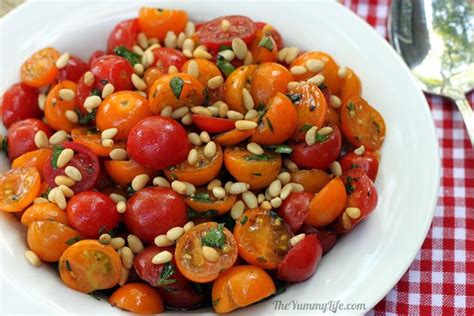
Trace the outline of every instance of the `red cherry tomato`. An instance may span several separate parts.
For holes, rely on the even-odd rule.
[[[377,155],[374,152],[366,150],[363,155],[356,155],[353,151],[343,156],[339,161],[341,165],[343,171],[355,168],[361,168],[365,171],[372,181],[375,181],[378,171],[379,164]]]
[[[107,46],[107,52],[110,54],[114,54],[113,50],[118,46],[124,46],[131,51],[137,40],[137,36],[139,31],[138,28],[138,19],[130,19],[119,22],[114,28],[110,34],[108,39]]]
[[[70,162],[63,168],[54,168],[52,160],[53,160],[54,153],[51,154],[44,166],[43,173],[46,181],[51,188],[56,187],[55,177],[61,175],[65,175],[65,168],[68,166],[72,166],[78,169],[82,176],[82,180],[75,183],[71,188],[76,193],[86,191],[92,188],[96,182],[100,171],[99,161],[96,155],[87,147],[78,143],[73,142],[61,143],[62,149],[71,148],[74,152],[74,156]]]
[[[295,234],[303,224],[305,219],[306,219],[309,208],[310,201],[314,196],[314,194],[309,192],[292,192],[283,202],[278,211],[278,213],[285,221],[290,227]]]
[[[320,230],[312,226],[305,224],[304,223],[299,232],[299,233],[312,234],[316,234],[320,242],[322,247],[323,255],[327,253],[336,243],[338,236],[337,234],[331,234],[331,233]]]
[[[77,82],[83,74],[89,70],[89,65],[79,57],[71,55],[69,59],[68,64],[63,68],[59,70],[57,78],[59,82],[67,80]]]
[[[93,52],[89,58],[88,63],[91,68],[93,62],[94,61],[98,58],[106,55],[105,51],[97,50]]]
[[[193,114],[192,119],[193,123],[200,129],[207,132],[212,133],[221,133],[229,131],[235,128],[235,121],[228,119],[223,118],[211,117],[200,115]]]
[[[134,72],[133,68],[125,58],[113,55],[105,55],[94,60],[91,65],[91,71],[95,77],[94,86],[100,90],[108,83],[114,84],[115,91],[128,90],[135,90],[131,80],[131,76]]]
[[[187,221],[186,204],[181,196],[169,188],[157,187],[149,187],[141,190],[135,193],[127,202],[127,210],[124,217],[125,223],[129,231],[137,236],[143,241],[148,243],[152,243],[155,237],[161,234],[165,234],[171,228],[177,226],[183,226]]]
[[[176,49],[170,48],[161,47],[153,49],[154,59],[156,66],[164,73],[169,73],[169,67],[173,65],[177,67],[178,70],[182,69],[182,67],[186,61],[189,59]]]
[[[3,95],[2,102],[2,121],[5,127],[9,127],[12,123],[29,118],[40,118],[43,114],[38,105],[38,90],[23,83],[17,83],[8,88]]]
[[[104,188],[109,187],[113,185],[113,183],[106,171],[105,169],[103,160],[99,160],[100,170],[96,181],[94,184],[93,188],[101,192]]]
[[[153,286],[165,288],[167,290],[175,290],[183,287],[189,283],[190,281],[183,276],[176,266],[174,256],[170,263],[164,264],[153,264],[152,259],[155,255],[163,251],[168,251],[174,254],[175,252],[174,247],[159,247],[152,245],[147,247],[135,256],[134,261],[134,268],[140,278]],[[168,275],[164,279],[163,274],[165,268],[169,270],[171,268],[174,272]]]
[[[34,138],[37,131],[41,130],[45,132],[48,137],[52,136],[53,130],[49,126],[45,124],[40,120],[32,118],[22,120],[14,123],[9,127],[7,132],[8,154],[10,161],[17,157],[25,153],[38,149],[34,142]]]
[[[159,116],[153,116],[142,120],[133,127],[128,136],[127,149],[129,156],[139,164],[147,168],[157,170],[163,169],[178,164],[186,159],[191,146],[187,136],[186,130],[178,123],[175,120]]]
[[[189,283],[189,284],[179,289],[172,291],[166,289],[160,288],[158,290],[165,303],[165,305],[172,309],[185,310],[195,309],[204,303],[209,299],[209,294],[203,291],[200,284],[194,283]]]
[[[70,226],[79,232],[84,238],[98,238],[101,234],[109,232],[117,226],[122,216],[117,212],[115,204],[109,196],[98,192],[88,191],[74,195],[69,201],[67,207],[67,216]]]
[[[278,267],[277,276],[278,279],[291,282],[300,282],[305,280],[312,276],[316,270],[317,265],[322,255],[322,249],[321,244],[316,235],[312,234],[310,235],[306,235],[302,241],[301,241],[295,246],[289,250],[282,262]]]
[[[217,52],[222,45],[230,46],[234,38],[241,38],[249,46],[254,38],[256,30],[256,27],[253,21],[247,17],[243,16],[223,16],[225,17],[220,17],[203,24],[196,33],[201,43],[207,46],[210,51]],[[230,22],[231,25],[227,31],[222,30],[221,24],[224,19]]]
[[[297,143],[293,145],[293,152],[290,158],[293,161],[301,168],[308,169],[327,169],[331,163],[337,159],[341,150],[341,134],[338,127],[336,125],[332,125],[333,131],[329,135],[324,137],[324,140],[320,142],[318,141],[313,145],[308,145],[305,143]]]
[[[284,49],[284,44],[283,39],[280,33],[276,29],[272,27],[271,31],[269,32],[272,37],[275,41],[279,50],[281,50],[283,47]],[[255,22],[255,24],[256,28],[262,30],[267,24],[268,23],[260,22]]]

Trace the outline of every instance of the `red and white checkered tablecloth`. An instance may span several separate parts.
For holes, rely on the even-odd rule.
[[[402,315],[474,315],[474,151],[471,146],[460,114],[451,101],[440,97],[427,95],[441,148],[442,170],[439,197],[432,225],[420,251],[404,276],[382,301],[378,303],[368,315],[383,315],[387,314]],[[389,10],[390,0],[343,0],[344,4],[372,25],[378,33],[386,38],[386,21]],[[469,93],[468,98],[472,107],[474,103],[474,93]]]

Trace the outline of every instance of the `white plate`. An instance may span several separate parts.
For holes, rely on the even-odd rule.
[[[416,86],[408,70],[387,43],[367,24],[343,6],[331,1],[301,2],[254,2],[229,0],[223,1],[159,1],[159,7],[179,7],[187,10],[192,18],[199,20],[230,14],[248,15],[256,21],[265,21],[275,26],[282,34],[287,43],[309,50],[321,50],[329,52],[340,64],[351,66],[363,81],[363,96],[383,114],[388,127],[376,186],[379,192],[379,203],[373,214],[339,242],[322,260],[315,275],[308,281],[292,286],[283,295],[240,311],[240,313],[263,313],[282,314],[286,311],[276,312],[274,300],[285,302],[296,300],[300,303],[323,303],[334,301],[365,304],[367,311],[381,300],[398,281],[409,266],[419,249],[430,225],[437,197],[440,170],[438,146],[430,111],[423,95]],[[83,2],[35,2],[20,6],[1,21],[1,92],[18,80],[18,70],[23,60],[37,49],[51,45],[62,51],[70,51],[84,58],[97,49],[104,49],[108,34],[117,22],[137,15],[138,7],[147,3],[107,1],[89,3]],[[70,290],[62,284],[55,271],[45,267],[33,268],[24,260],[25,242],[24,229],[5,214],[1,214],[0,252],[1,284],[3,301],[0,305],[5,312],[68,313],[118,314],[118,310],[112,308],[106,303]],[[6,160],[2,159],[2,170],[7,168]]]

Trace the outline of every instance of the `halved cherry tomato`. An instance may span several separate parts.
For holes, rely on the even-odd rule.
[[[204,88],[198,80],[188,74],[180,73],[176,74],[170,74],[164,75],[157,79],[149,90],[149,102],[150,110],[155,114],[159,115],[165,106],[170,106],[174,109],[184,106],[188,106],[188,107],[201,105],[204,100]]]
[[[154,57],[154,63],[158,69],[164,73],[168,73],[171,66],[175,66],[178,70],[181,69],[188,59],[181,51],[172,48],[162,47],[158,47],[152,50]]]
[[[291,182],[299,183],[304,186],[304,191],[308,192],[315,193],[319,192],[331,179],[331,175],[328,174],[322,170],[318,169],[312,169],[308,170],[299,170],[295,172],[291,173]]]
[[[123,46],[131,51],[137,40],[137,36],[139,31],[138,28],[138,19],[134,18],[133,19],[129,19],[119,22],[114,28],[110,34],[108,38],[107,45],[107,51],[110,55],[114,53],[114,49],[119,46]]]
[[[356,96],[351,98],[345,103],[341,109],[341,118],[342,124],[341,128],[344,135],[350,143],[357,147],[364,145],[366,149],[375,151],[381,147],[383,143],[386,129],[384,120],[381,114],[371,106],[370,106],[366,100],[361,97]]]
[[[225,82],[224,99],[225,103],[229,106],[229,109],[245,114],[246,110],[243,102],[242,91],[245,87],[250,93],[251,87],[251,83],[255,72],[257,68],[257,65],[246,65],[238,68],[230,74],[227,78]]]
[[[82,180],[76,182],[71,188],[76,193],[82,192],[91,189],[97,180],[100,168],[99,162],[97,156],[87,147],[78,143],[72,142],[68,142],[60,144],[56,149],[57,156],[52,154],[44,166],[43,173],[46,180],[51,188],[56,187],[55,178],[60,175],[65,175],[65,168],[68,166],[72,166],[78,169],[82,176]],[[58,152],[67,148],[74,150],[74,156],[66,166],[62,168],[57,168],[56,164],[59,153]],[[55,158],[56,162],[52,162]]]
[[[224,152],[224,163],[226,168],[233,177],[239,181],[244,182],[249,184],[252,190],[257,190],[267,187],[278,175],[280,171],[282,163],[282,159],[280,154],[268,151],[266,151],[261,155],[255,155],[249,152],[246,148],[240,147],[227,147]]]
[[[23,83],[17,83],[8,88],[3,95],[1,103],[1,109],[3,125],[7,128],[15,122],[29,118],[41,118],[42,112],[38,105],[38,90]]]
[[[220,215],[225,213],[229,211],[235,203],[237,199],[236,195],[227,194],[224,199],[217,199],[212,193],[212,191],[210,191],[205,188],[197,188],[196,193],[192,196],[185,197],[185,201],[188,206],[193,210],[199,213],[203,213],[213,211]]]
[[[48,138],[51,136],[53,132],[51,128],[40,120],[31,118],[20,121],[14,123],[8,128],[7,135],[8,156],[10,160],[12,160],[28,152],[38,149],[34,141],[36,133],[40,130],[44,131]]]
[[[158,170],[173,166],[182,162],[186,159],[191,146],[185,129],[173,119],[157,116],[145,118],[133,127],[129,134],[127,145],[127,149],[129,156],[139,164],[147,168]]]
[[[258,124],[259,124],[255,132],[251,137],[251,141],[265,145],[277,145],[286,141],[295,131],[297,123],[297,113],[290,99],[279,91],[274,97],[270,99],[266,108],[262,109],[259,117]]]
[[[199,74],[198,78],[197,78],[202,85],[203,87],[207,87],[208,82],[211,78],[222,75],[218,67],[212,62],[208,60],[199,58],[195,58],[189,60],[182,66],[181,71],[185,73],[187,73],[189,64],[192,60],[193,61],[197,64],[199,70]]]
[[[222,146],[232,146],[237,144],[243,141],[251,136],[255,131],[255,129],[247,130],[243,131],[236,129],[234,129],[227,132],[215,136],[215,142],[221,145]]]
[[[57,262],[65,250],[72,244],[80,239],[79,233],[73,229],[59,222],[48,220],[43,221],[36,221],[28,226],[27,237],[28,246],[33,251],[44,261],[49,262]]]
[[[288,89],[287,88],[289,82],[293,80],[293,76],[287,68],[277,63],[270,62],[266,63],[260,64],[253,75],[253,79],[251,85],[251,94],[256,105],[267,104],[272,97],[274,97],[277,92],[286,93]]]
[[[134,71],[130,63],[125,58],[114,55],[105,55],[94,60],[91,65],[91,71],[95,77],[94,86],[101,91],[107,83],[111,83],[114,87],[115,91],[128,90],[135,90],[130,76],[134,73]]]
[[[117,289],[110,297],[108,301],[111,305],[130,312],[138,314],[155,314],[164,312],[164,307],[163,302],[158,292],[154,288],[142,283],[129,283]]]
[[[26,226],[30,226],[33,222],[42,221],[53,221],[64,224],[64,225],[68,225],[67,217],[65,211],[61,210],[57,205],[52,203],[46,202],[47,203],[34,204],[27,208],[23,214],[21,218],[21,223]]]
[[[59,82],[67,80],[73,82],[77,82],[83,74],[89,70],[89,65],[79,57],[71,55],[67,64],[64,68],[60,69],[58,73],[57,79]]]
[[[358,77],[351,68],[346,68],[347,72],[346,76],[343,80],[342,88],[340,92],[340,98],[342,102],[342,104],[346,104],[348,100],[352,97],[357,96],[361,96],[362,90],[362,85],[360,80]]]
[[[278,48],[276,43],[271,34],[266,34],[261,30],[257,30],[255,33],[255,37],[250,46],[249,50],[252,54],[253,59],[253,63],[257,64],[269,62],[276,62],[277,60]]]
[[[160,288],[158,289],[161,296],[164,300],[167,307],[171,309],[187,310],[194,309],[198,307],[208,301],[208,296],[207,292],[204,292],[202,288],[199,284],[195,283],[190,283],[183,287],[173,291],[168,290]]]
[[[290,248],[290,240],[293,235],[290,229],[283,220],[277,213],[259,208],[255,208],[246,211],[236,222],[234,230],[234,235],[238,245],[239,250],[239,254],[244,260],[253,265],[266,269],[273,269],[277,268]]]
[[[283,47],[284,49],[284,44],[283,39],[280,33],[272,26],[269,32],[272,37],[275,41],[277,45],[278,50],[281,50]],[[261,22],[255,22],[256,29],[263,30],[267,23]]]
[[[154,171],[150,169],[145,168],[138,164],[133,160],[118,161],[116,160],[104,160],[104,166],[107,173],[111,178],[114,183],[119,185],[125,189],[132,181],[135,176],[142,174],[146,174],[150,177],[153,177]]]
[[[43,178],[43,171],[44,165],[48,160],[48,158],[51,153],[51,149],[40,149],[28,152],[16,158],[12,163],[11,168],[30,167],[35,167],[39,173],[41,178]]]
[[[22,168],[15,168],[8,171],[0,176],[0,210],[7,212],[19,212],[24,210],[28,206],[29,206],[40,191],[41,181],[39,172],[33,167],[26,167]]]
[[[301,282],[311,277],[316,270],[317,265],[322,256],[322,247],[318,237],[314,234],[304,236],[304,239],[291,249],[289,251],[282,262],[278,267],[277,276],[278,279],[291,282]]]
[[[322,136],[318,136],[316,143],[312,145],[308,145],[305,143],[297,143],[293,145],[293,151],[290,159],[296,163],[300,168],[317,169],[327,169],[331,163],[337,159],[340,153],[342,140],[341,139],[341,134],[337,126],[334,125],[330,127],[334,130],[328,135]]]
[[[112,94],[103,100],[96,113],[96,125],[99,130],[103,130],[111,128],[117,128],[118,131],[114,139],[126,139],[132,127],[143,119],[152,115],[152,114],[148,106],[148,100],[144,97],[136,93],[129,91],[121,91]]]
[[[64,251],[59,261],[59,270],[62,281],[69,287],[77,291],[88,293],[102,289],[108,289],[114,287],[120,280],[122,268],[122,263],[120,257],[114,249],[110,246],[102,244],[96,240],[83,240],[75,243]]]
[[[295,234],[303,224],[307,216],[309,209],[309,205],[311,200],[314,196],[314,194],[307,192],[293,192],[284,200],[278,211],[278,215],[281,216],[290,227]]]
[[[377,155],[374,152],[366,150],[362,155],[356,155],[353,151],[341,157],[339,161],[341,165],[343,171],[345,171],[354,168],[361,168],[365,171],[372,181],[375,181],[378,171],[379,164]]]
[[[183,226],[187,221],[186,206],[182,197],[171,189],[160,187],[149,187],[136,192],[127,202],[127,210],[124,216],[125,224],[129,231],[137,236],[143,241],[149,243],[153,242],[154,238],[161,234],[165,234],[171,228],[177,226]]]
[[[244,265],[233,267],[219,277],[214,283],[212,289],[212,299],[214,310],[218,313],[226,313],[231,311],[254,303],[262,300],[272,295],[276,292],[276,287],[271,277],[262,269],[258,267],[250,265]]]
[[[234,265],[237,259],[238,253],[236,242],[231,232],[221,224],[214,222],[206,222],[198,225],[183,235],[176,243],[175,258],[177,266],[181,273],[187,278],[192,281],[200,283],[204,283],[213,281],[222,273]],[[215,261],[211,261],[206,258],[203,253],[203,246],[212,247],[218,254],[218,259]]]
[[[223,16],[210,21],[202,25],[197,32],[198,37],[200,42],[208,47],[208,49],[214,52],[217,52],[221,46],[230,46],[234,38],[240,38],[248,45],[250,45],[255,35],[256,29],[254,22],[247,17],[234,15],[236,16]],[[221,26],[224,19],[231,23],[228,30],[224,31]]]
[[[27,59],[23,64],[21,68],[21,81],[26,84],[30,86],[39,88],[40,87],[45,86],[53,82],[57,76],[58,70],[55,65],[56,61],[60,56],[60,54],[55,48],[47,47],[49,48],[44,48],[36,52]]]
[[[145,33],[149,37],[157,38],[161,42],[165,39],[167,32],[171,31],[176,34],[182,33],[188,20],[188,16],[186,12],[181,10],[172,10],[147,7],[143,7],[139,10],[138,23],[139,30]]]
[[[300,233],[311,234],[316,234],[321,244],[322,248],[323,255],[327,253],[335,245],[338,238],[338,234],[332,234],[328,232],[321,230],[309,225],[304,224],[301,228]]]
[[[153,67],[149,67],[145,72],[143,76],[143,80],[145,81],[147,87],[145,91],[147,94],[150,90],[150,89],[154,83],[157,79],[164,75],[164,74],[158,67],[152,66]]]
[[[324,226],[332,222],[343,212],[347,197],[345,187],[343,181],[338,177],[336,177],[323,187],[312,199],[309,206],[309,211],[304,223],[317,227]]]
[[[48,94],[45,104],[44,113],[49,125],[56,130],[64,130],[70,132],[74,128],[79,126],[79,124],[71,122],[66,116],[66,111],[75,111],[76,107],[76,102],[75,98],[72,100],[64,100],[60,98],[59,94],[61,89],[67,89],[72,90],[75,94],[77,85],[71,81],[64,81],[59,83],[52,88]]]
[[[229,119],[214,117],[210,117],[202,115],[194,114],[193,113],[192,118],[193,123],[201,130],[206,131],[209,133],[223,133],[231,130],[235,128],[235,121]]]
[[[114,144],[110,147],[106,147],[102,145],[101,133],[94,128],[86,127],[80,127],[78,128],[74,128],[71,132],[71,136],[74,142],[81,144],[87,147],[96,155],[100,157],[108,157],[110,153],[113,149],[120,148],[126,148],[126,142],[118,140],[116,142],[114,139]]]

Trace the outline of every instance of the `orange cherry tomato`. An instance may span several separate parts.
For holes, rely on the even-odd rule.
[[[45,104],[44,113],[48,123],[51,127],[57,130],[64,130],[69,133],[73,128],[80,126],[78,123],[74,123],[68,120],[69,119],[65,116],[66,111],[76,111],[76,98],[70,101],[62,100],[59,96],[59,92],[63,89],[67,89],[71,90],[76,94],[76,86],[77,86],[74,82],[66,80],[59,83],[52,88],[48,94]]]
[[[121,258],[111,246],[102,244],[96,240],[82,240],[75,243],[64,251],[59,261],[59,270],[62,281],[69,287],[80,292],[87,293],[102,289],[108,289],[113,287],[118,284],[121,276],[122,266]]]
[[[204,150],[205,146],[197,146],[193,147],[197,150],[197,163],[194,165],[189,164],[187,160],[184,161],[175,166],[170,167],[163,170],[166,177],[170,180],[179,180],[191,183],[195,185],[202,185],[209,182],[215,178],[221,169],[223,161],[223,155],[221,146],[216,143],[216,154],[212,157],[206,157],[204,154]]]
[[[227,78],[225,82],[224,99],[225,103],[229,106],[229,109],[245,114],[246,112],[243,101],[242,92],[243,88],[245,88],[250,92],[250,88],[253,77],[258,65],[246,65],[238,68],[230,74]]]
[[[45,86],[51,83],[56,79],[58,72],[55,64],[56,60],[60,57],[60,53],[54,48],[48,47],[49,48],[44,48],[36,52],[27,59],[23,64],[21,68],[21,81],[26,84],[30,86],[39,88],[40,87]]]
[[[317,227],[324,226],[332,222],[341,214],[344,208],[347,196],[345,186],[342,180],[338,177],[333,179],[322,188],[312,199],[309,206],[309,211],[304,223]]]
[[[241,307],[247,306],[275,294],[276,288],[272,278],[262,269],[258,267],[250,265],[233,266],[220,276],[214,283],[212,289],[212,301],[214,309],[217,313],[226,313]]]
[[[49,220],[43,221],[35,221],[28,226],[27,237],[28,246],[44,261],[49,262],[57,262],[65,250],[72,244],[80,239],[79,233],[73,229],[61,223]]]
[[[134,92],[128,91],[120,91],[112,94],[103,100],[96,113],[96,125],[98,129],[102,131],[111,128],[117,128],[118,132],[114,138],[115,139],[126,139],[132,127],[141,120],[152,115],[152,114],[148,106],[148,100],[144,97]]]
[[[191,59],[186,62],[182,67],[182,71],[183,73],[187,73],[190,62],[193,61],[197,64],[199,71],[198,81],[202,84],[203,87],[207,87],[209,79],[221,75],[221,73],[217,66],[212,62],[208,60],[199,58],[194,58],[196,59]]]
[[[343,81],[338,75],[339,67],[332,57],[328,54],[323,52],[315,51],[311,52],[307,52],[299,56],[291,63],[290,68],[294,66],[305,66],[308,61],[312,59],[316,59],[321,61],[324,63],[324,67],[319,73],[323,75],[325,79],[323,84],[328,87],[331,94],[338,94],[342,86]],[[295,76],[295,80],[298,81],[306,80],[316,75],[318,73],[310,71],[305,72],[307,73]]]
[[[385,122],[381,114],[371,106],[368,103],[364,98],[355,96],[351,98],[345,103],[341,109],[342,132],[351,144],[357,147],[364,145],[366,149],[374,151],[380,148],[383,143],[386,131]]]
[[[135,176],[142,174],[147,174],[151,179],[155,173],[154,171],[141,166],[132,160],[121,161],[113,160],[108,160],[104,162],[104,166],[107,173],[115,184],[117,184],[125,188],[131,183]]]
[[[249,184],[252,190],[257,190],[267,187],[271,182],[277,178],[282,164],[282,159],[280,154],[268,151],[266,151],[261,155],[255,155],[251,153],[244,147],[235,147],[227,147],[224,152],[224,163],[226,168],[233,177],[239,181],[244,182]]]
[[[172,10],[147,7],[142,7],[139,12],[138,21],[138,27],[140,31],[144,32],[147,36],[157,38],[161,42],[165,39],[167,32],[171,31],[176,34],[182,33],[188,20],[188,16],[186,12],[181,10]]]
[[[326,115],[326,119],[324,124],[322,125],[337,125],[340,129],[341,127],[341,121],[339,111],[330,106],[327,107]]]
[[[286,93],[288,89],[287,88],[289,82],[293,81],[293,76],[287,68],[277,63],[264,63],[259,65],[254,74],[251,86],[251,93],[255,104],[267,104],[268,102],[277,92]]]
[[[24,167],[20,168],[16,168],[12,169],[0,176],[0,210],[7,212],[18,212],[22,211],[31,204],[33,200],[37,197],[40,190],[41,182],[41,178],[39,173],[35,167]]]
[[[102,141],[101,134],[95,128],[85,127],[74,128],[71,132],[71,136],[73,141],[81,144],[89,148],[92,152],[98,156],[103,157],[109,157],[110,152],[114,149],[119,148],[126,148],[126,143],[124,140],[120,140],[114,141],[113,147],[106,147],[102,145]]]
[[[299,170],[295,172],[291,173],[291,182],[299,183],[299,184],[303,185],[305,192],[317,193],[331,180],[331,176],[322,170],[318,169],[312,169],[308,170]]]
[[[186,196],[185,199],[187,206],[198,213],[215,212],[219,215],[223,214],[229,211],[235,203],[237,199],[236,195],[227,194],[224,199],[217,199],[212,193],[212,191],[210,191],[205,188],[197,188],[196,193],[192,196]]]
[[[277,145],[283,143],[295,132],[298,118],[297,113],[294,106],[288,97],[279,92],[272,98],[271,98],[266,108],[260,110],[261,114],[258,120],[258,126],[255,132],[251,137],[251,141],[264,145]]]
[[[153,66],[154,67],[149,67],[145,72],[143,76],[143,80],[145,81],[147,88],[146,87],[146,92],[148,93],[150,88],[156,80],[162,76],[163,76],[164,73],[157,67]]]
[[[45,203],[34,204],[27,208],[23,214],[21,218],[21,223],[26,226],[30,226],[33,222],[42,221],[53,221],[64,224],[64,225],[68,225],[66,213],[55,204],[47,202]]]
[[[244,260],[253,265],[266,269],[276,269],[283,260],[290,247],[290,240],[293,235],[289,227],[285,224],[284,220],[273,211],[269,211],[259,208],[256,208],[245,211],[241,218],[236,221],[236,225],[234,229],[234,234],[239,250],[239,254]]]
[[[164,312],[164,304],[158,292],[152,287],[146,284],[140,283],[129,283],[119,288],[110,296],[109,301],[111,305],[130,312],[138,314],[155,314]]]
[[[277,60],[278,48],[276,43],[271,34],[264,33],[262,30],[257,30],[255,34],[255,38],[251,44],[249,50],[252,54],[253,59],[253,63],[258,64],[268,62],[274,62]]]
[[[170,106],[174,109],[185,106],[191,107],[192,106],[201,106],[204,100],[204,88],[198,80],[188,74],[182,73],[170,74],[164,75],[156,80],[149,91],[149,106],[152,113],[156,114],[160,114],[162,110],[165,106]]]
[[[12,163],[11,168],[30,167],[35,167],[40,175],[41,179],[44,179],[43,174],[43,167],[47,160],[51,152],[51,149],[39,149],[32,151],[28,152],[16,158]]]
[[[347,72],[346,76],[343,80],[342,88],[340,92],[340,98],[342,102],[342,104],[344,104],[352,97],[357,96],[361,96],[362,90],[362,85],[360,80],[358,77],[351,68],[347,68]]]
[[[243,141],[251,136],[255,131],[255,129],[247,130],[243,131],[236,129],[232,130],[215,136],[215,142],[221,145],[222,146],[230,146],[235,145]]]
[[[183,235],[176,243],[175,256],[176,264],[179,270],[185,277],[194,282],[203,283],[209,282],[215,280],[219,275],[232,266],[233,266],[237,259],[238,253],[236,242],[231,232],[221,224],[214,222],[206,222],[198,225]],[[218,254],[217,260],[210,260],[205,257],[203,253],[203,246],[212,247]]]
[[[318,87],[312,84],[301,84],[289,91],[289,95],[293,100],[297,114],[298,119],[296,129],[292,137],[295,140],[304,140],[305,136],[307,130],[314,126],[321,128],[324,124],[326,119],[328,106],[323,93]]]

